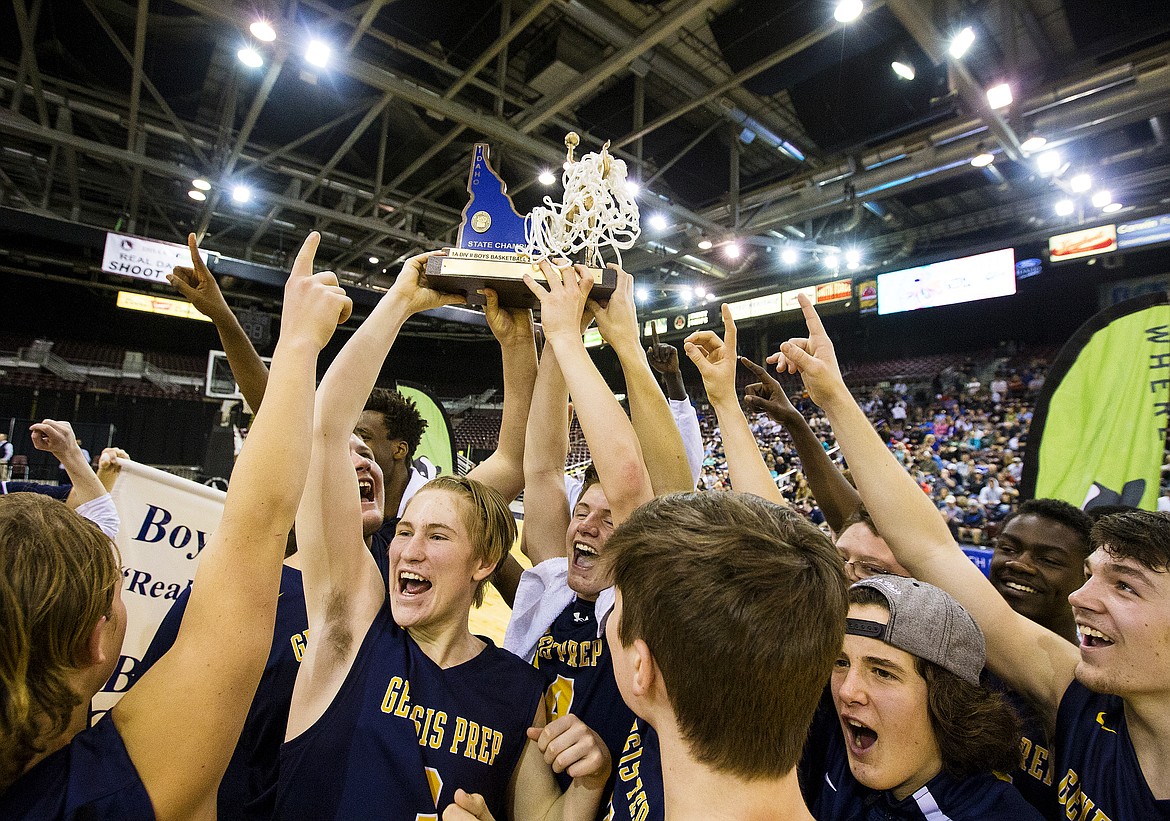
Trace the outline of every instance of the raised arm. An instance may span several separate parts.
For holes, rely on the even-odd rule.
[[[744,401],[749,408],[767,413],[769,417],[784,426],[791,437],[801,462],[802,469],[814,497],[822,510],[831,529],[839,536],[845,523],[861,506],[861,498],[857,491],[835,466],[805,418],[792,404],[779,382],[770,375],[765,368],[742,356],[738,360],[755,375],[758,381],[747,386]]]
[[[787,506],[760,453],[758,444],[749,427],[736,395],[735,384],[737,330],[728,305],[724,304],[722,310],[725,335],[722,341],[713,331],[699,331],[688,336],[684,343],[684,351],[700,371],[708,398],[716,413],[724,446],[732,488],[736,491],[751,493],[772,502]]]
[[[36,449],[49,452],[56,456],[64,467],[71,482],[72,488],[66,502],[73,509],[103,496],[108,492],[98,479],[77,441],[71,426],[67,421],[45,419],[40,423],[33,424],[30,428],[31,441]]]
[[[285,288],[281,335],[276,349],[266,398],[233,471],[222,518],[202,555],[187,610],[174,645],[110,711],[159,819],[189,818],[215,790],[234,749],[270,649],[284,548],[309,467],[301,450],[289,444],[308,440],[312,426],[313,391],[317,356],[339,322],[348,317],[352,305],[331,273],[312,274],[313,257],[320,237],[314,231],[301,248]]]
[[[525,435],[537,372],[537,363],[531,311],[510,309],[499,306],[497,293],[490,289],[483,289],[486,298],[485,313],[489,325],[501,348],[504,385],[504,402],[497,448],[487,459],[471,471],[468,475],[494,488],[509,501],[515,498],[524,486]]]
[[[929,499],[889,451],[851,395],[841,377],[833,346],[813,306],[803,295],[800,302],[808,327],[809,338],[788,340],[774,358],[778,368],[801,375],[813,401],[825,409],[870,514],[899,562],[917,577],[949,592],[970,612],[985,634],[988,666],[1014,689],[1031,698],[1053,719],[1060,699],[1071,680],[1079,657],[1076,648],[1057,635],[1014,612],[954,542],[947,527]]]
[[[171,285],[214,323],[233,375],[245,399],[254,412],[258,410],[264,395],[269,374],[267,369],[238,320],[228,305],[216,281],[198,253],[195,234],[188,236],[188,245],[191,253],[192,267],[176,266],[167,278]]]
[[[615,526],[626,518],[635,508],[654,497],[638,438],[632,425],[586,351],[580,333],[580,321],[584,313],[592,279],[583,268],[576,271],[577,281],[572,280],[575,268],[568,268],[569,282],[562,281],[561,271],[542,261],[541,266],[549,285],[548,291],[526,274],[524,281],[541,302],[541,320],[548,342],[555,350],[603,488],[609,502]]]
[[[668,404],[682,440],[693,488],[698,483],[704,458],[704,445],[696,410],[689,400],[681,374],[678,349],[674,345],[659,342],[656,327],[652,325],[653,342],[646,350],[647,361],[655,372],[661,376]]]
[[[564,472],[569,443],[568,390],[552,344],[546,344],[541,356],[527,429],[524,457],[525,493],[524,552],[535,566],[548,559],[565,556],[565,540],[570,517]]]
[[[616,266],[611,265],[617,272],[617,287],[604,307],[590,299],[588,306],[595,316],[602,336],[615,350],[624,374],[632,424],[642,448],[642,453],[655,495],[693,490],[694,485],[683,441],[671,411],[642,349],[634,298],[633,277]]]

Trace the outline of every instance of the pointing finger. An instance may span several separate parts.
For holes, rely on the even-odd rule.
[[[811,301],[805,293],[799,293],[798,299],[810,336],[817,335],[827,336],[822,322]]]
[[[316,251],[320,242],[320,234],[314,230],[307,237],[299,250],[292,267],[290,277],[304,278],[311,275]]]

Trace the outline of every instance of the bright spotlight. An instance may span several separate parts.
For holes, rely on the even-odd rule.
[[[650,227],[657,231],[664,231],[668,226],[668,222],[665,216],[659,213],[655,213],[649,217],[649,221]]]
[[[193,201],[201,202],[206,200],[206,195],[202,190],[193,189],[188,191],[188,195]]]
[[[369,256],[368,260],[370,264],[378,264],[380,260],[377,256]]]
[[[307,47],[304,56],[306,61],[311,64],[318,67],[323,68],[327,66],[331,55],[331,49],[327,44],[319,40],[312,40]]]
[[[835,5],[834,17],[838,22],[847,23],[856,20],[861,14],[863,10],[863,5],[862,0],[841,0]]]
[[[683,301],[687,303],[691,302],[694,296],[694,293],[691,287],[687,286],[681,289],[680,294]]]
[[[987,89],[986,96],[990,107],[997,110],[1010,106],[1014,100],[1010,86],[1006,83],[1001,83]]]
[[[1081,173],[1072,177],[1069,182],[1071,190],[1075,193],[1083,193],[1089,190],[1092,186],[1092,180],[1089,174]]]
[[[250,188],[244,185],[237,185],[232,188],[231,194],[233,201],[242,204],[249,202],[252,197],[252,192]]]
[[[948,48],[948,52],[952,58],[959,59],[964,56],[973,44],[976,38],[975,33],[972,27],[968,26],[962,29],[952,38]]]
[[[1101,208],[1104,213],[1114,213],[1122,209],[1123,205],[1117,202],[1113,202]]]
[[[641,189],[639,184],[631,181],[627,181],[626,187],[631,197],[637,197],[640,193]]]
[[[830,254],[824,258],[823,263],[826,268],[834,270],[839,267],[839,258],[834,254]]]
[[[1050,150],[1040,154],[1037,158],[1037,168],[1040,173],[1045,174],[1053,174],[1058,172],[1063,165],[1063,157],[1057,150]]]
[[[1102,209],[1112,203],[1112,196],[1110,192],[1105,190],[1099,190],[1092,195],[1091,201],[1093,206]]]
[[[1047,139],[1039,134],[1034,134],[1031,135],[1021,143],[1021,149],[1025,152],[1030,154],[1042,150],[1047,143]]]
[[[991,165],[994,161],[995,158],[993,153],[983,148],[971,161],[971,165],[977,168],[982,168]]]
[[[896,60],[891,63],[891,67],[895,74],[900,78],[907,81],[911,81],[915,79],[916,73],[914,66],[908,62]]]
[[[198,178],[192,181],[193,187],[201,191],[209,191],[211,188],[211,184],[206,180],[202,178]]]
[[[724,252],[727,257],[731,259],[738,259],[741,254],[741,250],[737,243],[728,243],[724,248]]]
[[[545,186],[552,186],[556,181],[556,177],[550,170],[542,170],[538,177],[538,182]]]
[[[694,289],[694,293],[697,298],[702,299],[708,294],[705,289],[701,287],[697,287]]]
[[[798,255],[795,249],[785,247],[781,252],[780,256],[782,262],[786,265],[795,265],[798,259]]]
[[[276,37],[276,33],[272,26],[266,21],[261,19],[256,21],[251,24],[249,29],[253,36],[264,42],[270,42],[274,41]]]
[[[713,242],[707,239],[703,239],[697,243],[697,247],[701,250],[710,250],[713,246]]]
[[[263,64],[263,59],[259,53],[254,49],[250,47],[243,47],[237,53],[238,59],[246,66],[250,68],[260,68]]]
[[[860,252],[856,249],[850,249],[845,252],[845,260],[847,265],[851,267],[860,266],[861,257]]]
[[[1055,204],[1054,208],[1055,212],[1058,216],[1065,217],[1071,215],[1075,209],[1075,203],[1069,199],[1062,199]]]
[[[649,292],[647,288],[643,287],[638,287],[635,292],[636,300],[641,303],[648,301],[649,297]]]

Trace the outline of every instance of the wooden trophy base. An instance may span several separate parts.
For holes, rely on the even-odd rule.
[[[545,282],[546,278],[539,268],[522,259],[519,254],[457,249],[446,249],[443,253],[430,256],[425,271],[428,286],[442,292],[463,294],[469,305],[483,306],[485,299],[481,292],[484,286],[495,290],[499,296],[500,304],[507,307],[539,309],[539,302],[523,281],[523,275],[530,274],[537,282]],[[612,268],[600,269],[589,268],[595,282],[590,295],[595,301],[608,299],[616,287],[616,273]]]

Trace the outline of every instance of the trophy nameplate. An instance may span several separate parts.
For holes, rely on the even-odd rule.
[[[484,143],[476,143],[467,188],[470,198],[463,211],[456,246],[429,257],[426,268],[427,285],[442,292],[463,294],[470,305],[484,305],[483,287],[497,291],[501,306],[539,308],[539,302],[522,280],[526,273],[539,283],[546,280],[540,268],[531,263],[526,253],[525,218],[517,212],[507,192],[505,184],[488,162],[489,146]],[[595,300],[606,300],[616,287],[617,279],[615,270],[589,268],[595,282],[590,295]]]

